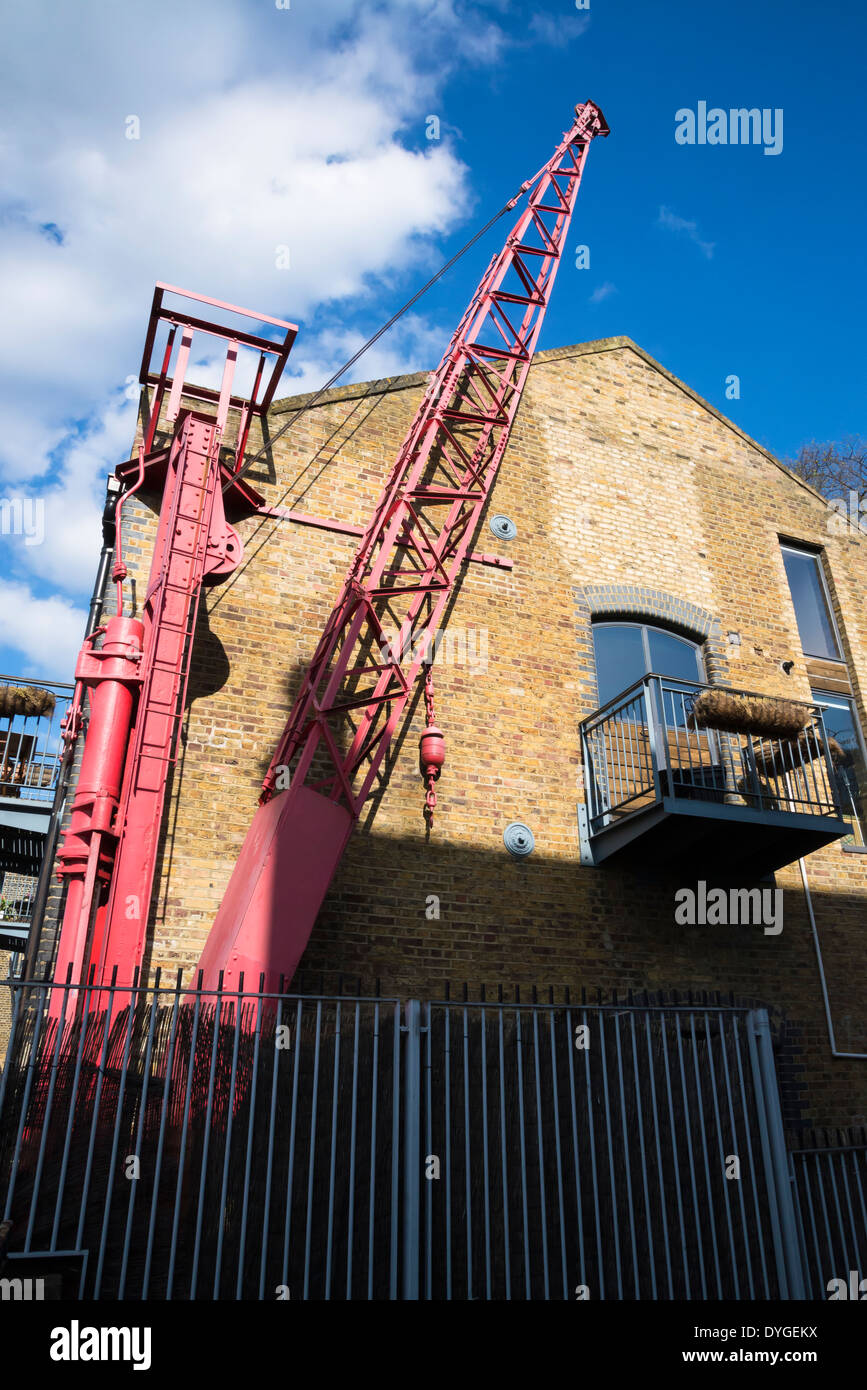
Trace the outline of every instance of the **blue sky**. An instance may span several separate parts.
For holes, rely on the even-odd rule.
[[[297,321],[301,328],[285,393],[318,385],[542,163],[568,123],[574,101],[590,96],[605,110],[613,135],[593,148],[571,240],[590,245],[589,270],[566,258],[543,334],[543,348],[625,333],[782,458],[809,441],[865,432],[863,164],[865,13],[852,4],[733,0],[726,6],[603,0],[465,4],[460,0],[293,0],[286,10],[267,0],[154,0],[145,8],[89,0],[70,8],[34,0],[8,13],[0,83],[0,294],[5,328],[0,338],[0,496],[39,499],[45,506],[45,541],[28,547],[21,536],[0,536],[0,671],[69,679],[96,564],[104,474],[128,452],[136,410],[123,385],[136,369],[153,283],[161,279]],[[434,366],[479,274],[509,225],[505,219],[355,371],[360,378]],[[681,145],[675,139],[676,111],[706,107],[782,109],[782,151],[766,156],[761,145]],[[290,269],[276,266],[275,248],[290,247]],[[128,116],[139,117],[140,139],[126,139]],[[726,378],[740,380],[740,399],[726,399]],[[440,140],[426,139],[430,114],[440,121]]]

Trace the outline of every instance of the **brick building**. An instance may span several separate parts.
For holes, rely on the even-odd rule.
[[[616,338],[540,353],[533,364],[521,412],[475,550],[506,563],[468,563],[434,670],[436,713],[448,742],[433,828],[425,825],[416,747],[425,711],[418,697],[335,879],[302,962],[303,978],[350,976],[402,996],[441,997],[448,981],[477,991],[501,985],[609,993],[710,991],[771,1009],[788,1125],[854,1125],[867,1121],[865,1060],[832,1056],[811,921],[815,921],[838,1052],[867,1053],[862,932],[867,906],[867,858],[856,814],[865,789],[859,726],[867,720],[867,555],[863,535],[829,524],[829,504],[627,338]],[[150,965],[192,973],[256,806],[259,787],[295,690],[358,542],[350,528],[364,526],[421,395],[425,377],[415,375],[333,390],[300,419],[249,478],[269,505],[340,522],[344,530],[265,515],[239,521],[246,559],[228,580],[206,591],[199,619],[180,753],[172,780],[150,928]],[[679,925],[675,894],[698,883],[694,823],[682,816],[665,831],[664,854],[643,863],[618,854],[597,865],[583,862],[578,811],[586,802],[580,723],[670,652],[676,665],[660,674],[682,677],[681,661],[696,663],[693,681],[825,705],[829,731],[848,747],[846,780],[853,832],[808,854],[805,885],[797,860],[806,848],[793,829],[776,838],[773,882],[724,821],[703,824],[733,882],[783,890],[783,930],[772,934],[758,925]],[[125,512],[125,559],[143,595],[159,502],[144,495]],[[503,840],[512,822],[528,825],[536,843],[531,855],[513,857]],[[275,403],[268,420],[273,434],[305,398]],[[495,514],[513,522],[513,538],[491,533]]]

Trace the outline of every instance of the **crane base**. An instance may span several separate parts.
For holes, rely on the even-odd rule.
[[[204,989],[217,989],[221,970],[224,990],[239,990],[242,973],[244,990],[256,991],[263,974],[265,992],[275,992],[290,982],[305,949],[320,908],[355,821],[347,809],[300,784],[258,807],[199,962]]]

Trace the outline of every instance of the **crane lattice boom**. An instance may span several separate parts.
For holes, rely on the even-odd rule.
[[[265,778],[259,806],[200,961],[205,987],[215,987],[222,973],[225,988],[256,987],[263,974],[267,990],[291,980],[352,829],[374,787],[435,632],[452,597],[509,439],[563,251],[590,144],[609,129],[598,106],[588,101],[576,107],[574,123],[543,168],[520,190],[529,200],[501,251],[492,259],[424,395],[318,645]],[[389,643],[386,633],[397,628],[398,639]]]

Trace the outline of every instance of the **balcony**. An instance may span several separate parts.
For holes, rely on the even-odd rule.
[[[37,880],[43,860],[44,845],[59,774],[62,749],[61,724],[73,694],[72,684],[36,682],[0,675],[0,949],[19,950],[26,941]]]
[[[852,832],[844,818],[839,765],[843,750],[827,735],[820,706],[717,688],[651,674],[627,689],[580,724],[587,804],[578,809],[582,864],[648,866],[745,881],[760,878]],[[797,732],[769,732],[782,713]],[[733,728],[732,708],[750,711],[743,728]]]

